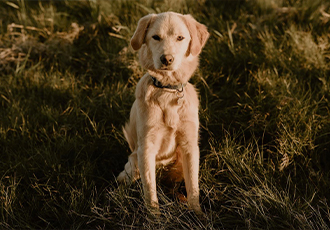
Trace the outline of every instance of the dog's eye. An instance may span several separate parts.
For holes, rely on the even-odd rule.
[[[154,38],[152,39],[159,41],[160,41],[160,37],[157,35],[155,35],[151,37]]]
[[[179,41],[181,41],[185,38],[182,36],[178,36],[177,39]]]

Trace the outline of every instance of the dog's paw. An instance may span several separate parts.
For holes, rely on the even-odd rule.
[[[206,229],[208,227],[206,227],[208,224],[208,218],[206,214],[201,210],[194,210],[194,212],[196,216],[200,226],[201,225],[204,226],[202,227]]]
[[[193,210],[196,215],[199,219],[206,219],[207,218],[205,213],[204,213],[200,207],[198,208]]]
[[[127,174],[125,170],[123,171],[117,176],[117,180],[118,182],[123,184],[130,183],[130,179]]]
[[[123,170],[117,177],[117,181],[120,183],[127,184],[131,184],[133,183],[140,178],[140,176],[139,171],[127,172],[129,171]]]
[[[151,208],[150,207],[149,212],[151,216],[152,217],[156,219],[161,217],[161,213],[159,208]]]
[[[194,204],[196,205],[188,205],[189,209],[193,211],[195,211],[193,212],[197,215],[196,216],[203,218],[205,218],[206,217],[204,212],[202,210],[199,204]]]
[[[150,217],[157,219],[157,218],[161,217],[161,213],[160,211],[159,204],[157,203],[147,204],[146,202],[146,206],[149,212]]]

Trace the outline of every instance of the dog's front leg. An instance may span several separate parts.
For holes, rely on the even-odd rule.
[[[182,151],[182,162],[185,184],[187,193],[188,207],[195,211],[196,214],[202,214],[202,212],[199,201],[199,186],[198,182],[199,166],[199,159],[200,153],[199,155],[198,136],[198,128],[195,123],[191,123],[183,126],[184,130],[180,139],[180,144]]]
[[[156,184],[156,155],[159,150],[159,144],[157,140],[157,136],[153,135],[146,135],[144,141],[143,139],[143,144],[140,145],[138,149],[138,165],[140,172],[141,179],[143,187],[143,190],[145,198],[145,202],[148,208],[151,208],[151,212],[154,214],[159,215],[159,207],[157,195]]]
[[[187,146],[187,147],[182,156],[183,161],[183,165],[184,177],[186,186],[187,194],[188,206],[198,214],[202,213],[199,202],[199,186],[198,182],[199,164],[199,150],[198,146]]]

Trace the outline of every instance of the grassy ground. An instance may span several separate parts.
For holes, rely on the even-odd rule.
[[[2,229],[22,228],[43,229],[65,228],[70,229],[103,228],[114,229],[330,229],[330,103],[330,2],[318,0],[191,1],[187,0],[139,1],[124,0],[110,1],[7,1],[1,0],[0,5],[0,162],[0,225]],[[205,222],[201,222],[181,204],[165,195],[159,186],[159,195],[162,215],[159,220],[150,218],[144,205],[140,182],[128,187],[118,186],[115,179],[125,164],[129,151],[120,128],[128,118],[136,83],[145,71],[138,64],[137,54],[128,47],[139,17],[149,13],[169,10],[191,14],[199,21],[208,26],[211,36],[201,56],[201,67],[192,80],[200,92],[201,151],[200,170],[201,204],[208,217]]]

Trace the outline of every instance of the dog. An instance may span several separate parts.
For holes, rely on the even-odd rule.
[[[129,157],[124,169],[116,179],[120,182],[132,183],[141,177],[146,205],[155,213],[159,212],[159,206],[156,189],[156,168],[165,165],[170,165],[167,175],[173,182],[185,181],[188,207],[198,214],[202,214],[199,199],[199,185],[198,181],[199,171],[199,123],[198,110],[199,104],[198,95],[193,85],[188,82],[198,66],[199,62],[199,55],[209,36],[206,26],[198,22],[190,15],[184,15],[172,12],[166,12],[158,14],[150,14],[141,18],[131,40],[131,45],[134,50],[139,50],[139,56],[140,64],[148,71],[137,83],[135,94],[136,99],[131,107],[130,118],[123,130],[126,139],[132,152]]]

